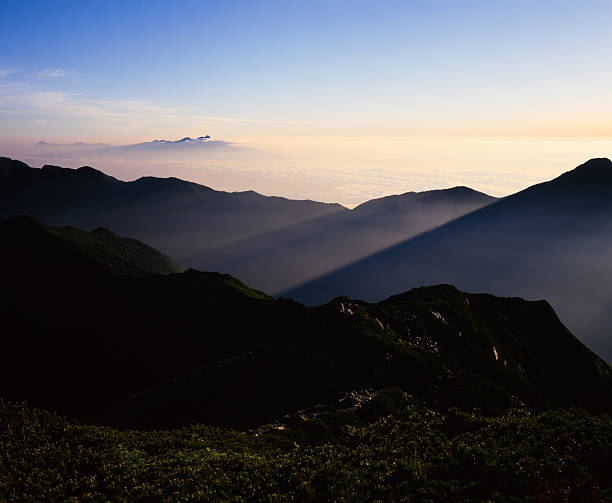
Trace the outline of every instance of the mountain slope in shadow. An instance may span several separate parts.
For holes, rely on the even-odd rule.
[[[245,428],[272,421],[288,413],[321,403],[333,403],[340,393],[398,387],[439,410],[457,407],[462,410],[480,409],[486,414],[496,414],[522,403],[539,410],[555,407],[582,406],[596,413],[612,410],[612,374],[609,367],[568,332],[547,302],[529,302],[516,298],[500,298],[483,294],[466,294],[447,284],[413,290],[373,305],[341,297],[327,304],[304,311],[305,317],[297,336],[181,375],[114,404],[97,421],[122,426],[156,428],[168,424],[213,423]]]
[[[84,271],[104,271],[116,275],[140,276],[158,274],[170,274],[184,271],[169,258],[148,245],[133,239],[119,237],[108,229],[100,227],[91,232],[82,231],[72,227],[50,227],[31,217],[17,216],[0,223],[0,234],[3,238],[3,255],[8,267],[17,262],[30,262],[30,267],[37,269],[47,268],[58,269],[65,267],[80,268]]]
[[[175,178],[144,177],[132,182],[123,182],[85,165],[77,170],[45,165],[42,169],[31,168],[22,162],[0,157],[0,220],[23,214],[38,218],[50,225],[69,225],[84,229],[107,227],[120,234],[144,241],[174,258],[210,247],[218,247],[240,239],[330,213],[348,210],[340,205],[263,196],[252,191],[232,193],[216,191],[207,187]]]
[[[311,309],[286,299],[275,300],[229,276],[191,270],[181,273],[133,276],[113,274],[111,257],[101,260],[106,248],[73,248],[62,235],[23,217],[0,225],[3,244],[0,254],[6,267],[0,298],[0,315],[3,322],[0,374],[3,398],[28,402],[99,423],[153,429],[202,421],[250,428],[312,405],[335,400],[338,393],[398,386],[436,408],[460,407],[463,411],[478,407],[494,415],[522,402],[538,409],[581,405],[595,412],[612,411],[610,368],[565,329],[548,303],[463,293],[448,285],[417,289],[373,305],[343,297]],[[22,253],[24,243],[39,243],[35,253]],[[147,260],[132,254],[129,259],[138,264]],[[42,231],[47,241],[37,240]]]
[[[142,264],[151,264],[151,249],[144,244],[118,238],[109,231],[87,233],[73,229],[50,228],[30,218],[18,216],[0,224],[3,245],[0,254],[5,269],[0,297],[3,347],[0,375],[4,383],[2,393],[5,398],[30,400],[36,404],[82,417],[107,405],[109,401],[206,363],[233,355],[235,350],[251,351],[261,343],[250,331],[251,324],[263,323],[268,317],[281,318],[271,313],[272,299],[228,276],[194,271],[179,273],[180,268],[168,260],[168,268],[151,267],[145,272]],[[130,253],[123,254],[118,242],[128,243]],[[80,244],[89,239],[97,240],[93,246]],[[242,316],[237,319],[232,315],[237,309]]]
[[[262,196],[254,192],[226,193],[174,178],[163,179],[147,177],[131,182],[122,182],[90,167],[83,167],[76,170],[50,166],[35,170],[18,161],[0,158],[0,219],[22,214],[32,215],[51,225],[69,225],[87,229],[103,226],[151,244],[170,256],[182,266],[226,272],[242,278],[256,287],[275,294],[359,259],[495,201],[492,197],[463,187],[417,193],[413,192],[371,200],[350,211],[340,205]]]
[[[449,282],[466,291],[486,291],[499,295],[518,295],[528,298],[546,298],[551,302],[563,320],[578,337],[607,360],[612,360],[612,309],[612,263],[609,259],[612,247],[612,163],[609,159],[593,159],[551,181],[536,185],[440,227],[366,258],[284,293],[302,302],[316,304],[334,297],[340,293],[367,300],[379,299],[415,286],[443,282]]]
[[[176,257],[183,264],[193,268],[207,267],[235,275],[255,286],[275,294],[376,252],[494,202],[495,198],[465,187],[456,187],[450,189],[408,193],[380,198],[366,202],[350,211],[336,212],[261,234],[224,246],[206,250],[187,257]]]

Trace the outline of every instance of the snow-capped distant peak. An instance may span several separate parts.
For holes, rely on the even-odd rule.
[[[179,140],[171,140],[157,139],[152,141],[151,143],[164,144],[168,144],[191,143],[199,143],[208,141],[212,140],[209,134],[204,136],[201,136],[197,138],[185,137]]]

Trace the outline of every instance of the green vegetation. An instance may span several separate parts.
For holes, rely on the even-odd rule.
[[[97,268],[115,275],[141,276],[155,274],[166,274],[182,272],[182,268],[176,264],[168,257],[142,242],[128,238],[123,238],[104,228],[99,228],[90,233],[71,227],[51,227],[31,217],[19,216],[0,223],[0,233],[6,241],[9,250],[3,253],[9,253],[14,246],[16,256],[20,251],[19,261],[31,255],[38,257],[33,265],[44,264],[49,267],[67,266],[70,262],[72,267],[79,265],[90,269]]]
[[[610,367],[571,335],[547,303],[464,293],[449,285],[418,288],[374,304],[342,297],[312,309],[287,299],[274,299],[227,275],[189,270],[179,274],[152,274],[170,266],[154,250],[101,229],[88,234],[71,228],[51,228],[24,216],[0,224],[0,257],[6,266],[0,298],[3,350],[0,354],[0,406],[0,501],[9,501],[401,501],[539,501],[610,502],[612,491],[609,467],[612,463],[612,381]],[[68,420],[49,410],[79,419]]]
[[[327,408],[286,418],[285,424],[245,432],[200,425],[169,431],[139,432],[80,425],[53,414],[18,404],[0,402],[0,496],[6,501],[279,501],[417,501],[421,502],[466,501],[569,501],[592,502],[610,501],[612,490],[609,468],[612,458],[612,422],[607,415],[597,417],[580,410],[556,410],[536,415],[525,409],[512,410],[497,418],[451,410],[444,414],[432,411],[395,389],[375,395],[360,407],[338,410]]]
[[[147,245],[134,239],[120,237],[105,228],[99,228],[91,232],[86,232],[70,227],[63,227],[59,228],[46,228],[51,232],[75,244],[86,254],[99,263],[107,267],[113,274],[124,275],[168,274],[182,272],[182,268],[173,262],[170,258]]]
[[[217,292],[230,290],[249,298],[260,300],[266,300],[270,301],[274,299],[263,292],[251,288],[229,274],[224,274],[204,272],[197,273],[206,279],[206,288],[212,291],[217,290]]]

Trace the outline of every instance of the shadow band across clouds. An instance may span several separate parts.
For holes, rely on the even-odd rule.
[[[306,304],[317,304],[341,294],[369,301],[378,300],[413,287],[444,282],[453,284],[462,290],[476,292],[484,291],[503,296],[520,296],[531,299],[547,299],[572,331],[586,344],[608,361],[612,360],[612,339],[609,328],[612,324],[612,263],[609,259],[612,247],[612,162],[607,159],[593,159],[551,181],[536,185],[440,227],[282,293]]]
[[[228,272],[265,291],[276,294],[405,240],[497,200],[492,197],[464,187],[416,193],[411,192],[400,195],[371,200],[353,209],[334,212],[254,236],[213,249],[207,249],[190,256],[176,258],[182,265],[198,268],[207,267]]]

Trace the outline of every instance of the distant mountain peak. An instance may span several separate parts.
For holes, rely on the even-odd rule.
[[[359,210],[384,207],[386,205],[395,205],[412,201],[437,201],[444,202],[455,201],[456,203],[476,201],[491,202],[495,201],[497,198],[475,190],[465,186],[457,186],[452,188],[428,190],[419,192],[413,191],[381,197],[367,201],[355,207],[354,210]]]
[[[108,147],[111,146],[107,143],[90,143],[79,141],[67,144],[59,143],[51,143],[44,141],[39,141],[34,145],[35,149],[36,147],[59,148],[74,148],[78,149],[89,148],[97,148]]]
[[[450,187],[449,188],[443,189],[437,189],[436,191],[440,192],[444,191],[446,192],[467,193],[471,194],[478,193],[482,194],[483,193],[476,190],[466,186],[462,185],[458,186]],[[434,191],[429,191],[432,192]]]
[[[157,139],[152,141],[151,143],[164,144],[170,144],[193,143],[201,143],[209,141],[213,141],[210,135],[206,135],[193,138],[188,136],[178,140],[173,140]]]
[[[90,166],[83,166],[76,169],[75,172],[82,176],[87,176],[91,178],[97,178],[101,180],[110,181],[117,181],[117,179],[104,173],[101,171],[94,168]]]

